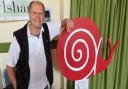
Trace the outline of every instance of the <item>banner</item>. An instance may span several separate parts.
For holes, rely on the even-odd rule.
[[[24,20],[28,19],[27,10],[28,10],[28,6],[31,0],[0,0],[0,21],[13,20]]]

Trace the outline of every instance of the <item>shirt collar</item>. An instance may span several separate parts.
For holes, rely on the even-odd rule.
[[[29,28],[29,24],[31,23],[28,23],[27,26],[27,36],[30,37],[34,35],[31,35]],[[44,29],[42,25],[40,34],[39,37],[42,33],[43,31],[44,33]]]

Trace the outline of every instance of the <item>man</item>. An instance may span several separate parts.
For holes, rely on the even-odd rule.
[[[71,20],[63,20],[61,24],[60,23],[56,23],[50,22],[46,24],[45,22],[44,24],[45,12],[45,8],[43,4],[39,1],[32,1],[29,6],[28,8],[28,12],[30,21],[22,28],[14,32],[14,38],[11,44],[9,51],[9,55],[7,65],[7,71],[10,79],[14,88],[15,89],[48,89],[48,81],[50,86],[52,86],[53,81],[53,77],[52,62],[51,55],[50,42],[54,37],[60,33],[60,27],[62,31],[65,27],[69,30],[73,25],[73,24]]]

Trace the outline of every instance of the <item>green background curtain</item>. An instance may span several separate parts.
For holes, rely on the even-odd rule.
[[[90,18],[94,21],[95,21],[101,33],[102,39],[102,44],[103,42],[102,49],[102,55],[104,59],[108,56],[109,50],[107,44],[107,38],[109,38],[111,43],[114,44],[118,39],[120,42],[120,43],[115,53],[111,62],[105,71],[92,77],[89,81],[89,89],[128,89],[128,0],[71,0],[71,18],[75,18],[83,16]],[[67,89],[74,89],[74,82],[68,80],[68,82]]]

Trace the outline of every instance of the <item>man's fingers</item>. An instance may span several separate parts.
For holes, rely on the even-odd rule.
[[[73,27],[74,27],[74,24],[72,20],[68,20],[66,24],[66,28],[67,32],[70,32]]]

